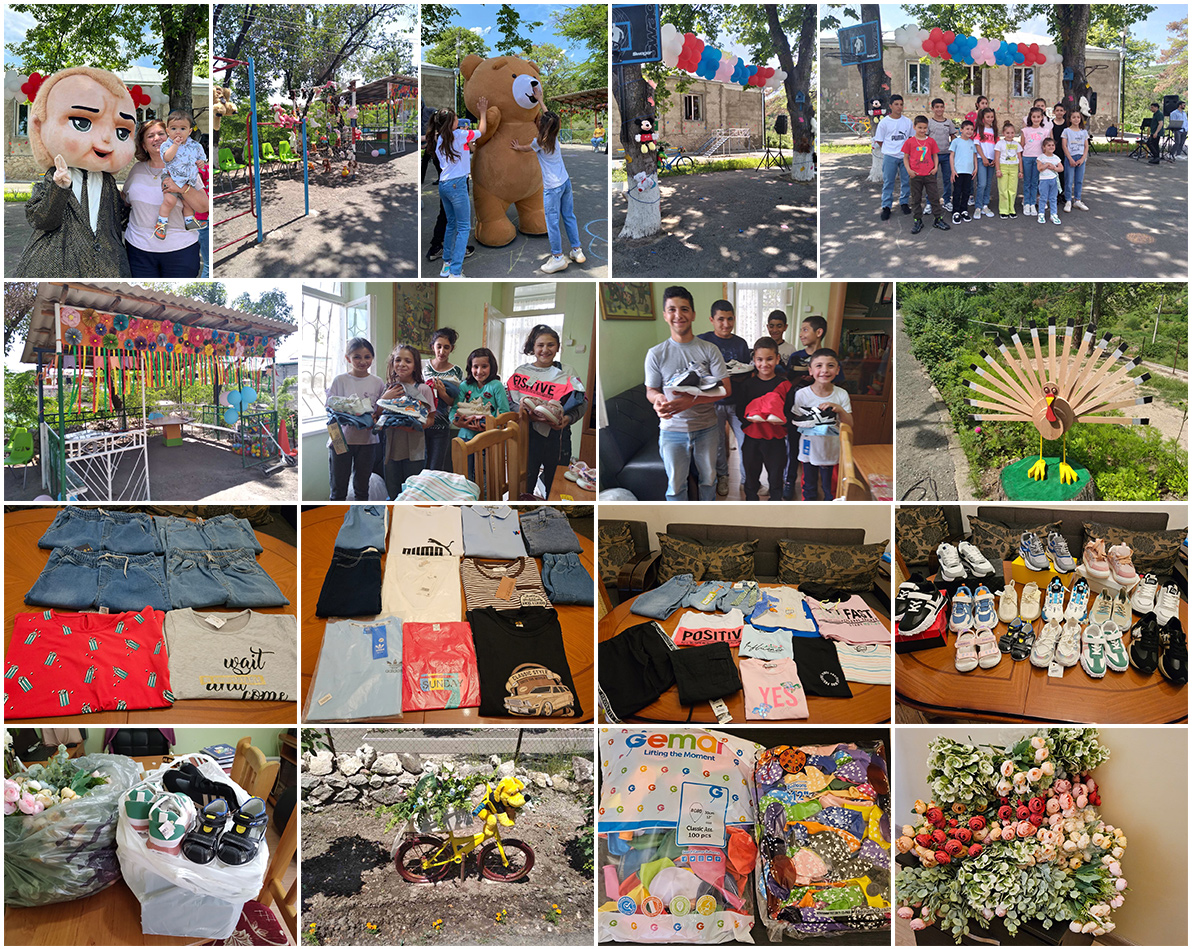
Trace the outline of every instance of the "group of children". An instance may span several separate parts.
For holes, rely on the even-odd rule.
[[[913,215],[912,234],[923,229],[924,194],[927,213],[934,213],[934,227],[949,231],[948,213],[954,225],[993,215],[994,195],[1001,219],[1017,219],[1016,202],[1019,178],[1023,178],[1023,213],[1045,224],[1049,211],[1052,224],[1060,225],[1059,204],[1067,212],[1073,209],[1088,210],[1082,199],[1089,150],[1089,135],[1083,115],[1078,109],[1069,116],[1063,104],[1054,105],[1050,119],[1045,113],[1045,99],[1035,99],[1021,129],[1008,119],[1000,126],[987,98],[981,95],[959,126],[945,114],[944,99],[932,100],[932,116],[918,115],[912,122],[902,115],[904,102],[898,94],[891,96],[889,114],[881,119],[874,136],[874,148],[880,148],[883,159],[882,221],[891,218],[895,178],[901,173],[901,211]]]
[[[405,397],[425,405],[428,414],[420,429],[405,425],[385,425],[380,436],[374,427],[340,427],[348,450],[340,453],[329,440],[330,500],[345,500],[350,480],[357,500],[367,499],[378,446],[382,443],[384,480],[389,500],[397,499],[407,478],[424,470],[452,471],[451,441],[457,436],[466,442],[485,429],[487,418],[511,411],[521,412],[529,426],[525,490],[520,499],[547,499],[559,464],[571,456],[570,426],[584,415],[586,400],[583,380],[568,366],[556,360],[561,342],[558,332],[543,323],[531,328],[522,351],[533,358],[519,366],[504,384],[501,380],[497,357],[488,347],[472,349],[463,368],[450,361],[459,333],[448,327],[436,329],[431,340],[432,357],[424,364],[421,354],[411,345],[399,343],[388,356],[384,381],[371,372],[376,353],[371,342],[359,336],[348,341],[344,352],[350,371],[337,376],[326,391],[330,410],[333,397],[366,399],[375,422],[391,400]],[[469,478],[475,478],[475,468],[470,465]]]
[[[427,144],[439,169],[440,218],[445,220],[445,227],[436,222],[428,260],[442,255],[441,278],[461,277],[463,261],[468,254],[468,238],[471,231],[471,213],[468,182],[471,174],[472,149],[482,146],[486,142],[488,100],[482,96],[477,103],[479,118],[476,130],[461,128],[457,114],[449,109],[438,110],[430,119],[427,134]],[[518,152],[533,152],[537,157],[542,175],[544,211],[551,256],[540,268],[544,273],[554,273],[566,269],[570,262],[585,263],[574,209],[572,184],[564,163],[558,137],[561,123],[557,113],[547,110],[540,113],[535,122],[539,134],[527,144],[512,140],[509,147]],[[563,252],[560,218],[571,249],[566,256]]]
[[[713,302],[710,315],[713,330],[697,337],[694,333],[695,313],[693,295],[683,286],[665,288],[663,308],[671,336],[648,351],[645,361],[646,394],[660,420],[659,446],[667,478],[666,500],[688,500],[688,477],[694,462],[698,478],[700,501],[728,495],[728,428],[732,428],[741,456],[742,483],[746,500],[759,500],[762,468],[766,471],[770,501],[793,500],[798,482],[798,464],[802,462],[804,500],[834,499],[833,471],[839,460],[839,423],[853,424],[848,391],[834,384],[841,372],[836,352],[821,346],[828,325],[821,316],[808,316],[800,326],[800,350],[783,339],[788,324],[783,310],[774,310],[767,319],[767,333],[752,345],[733,333],[736,312],[727,300]],[[689,374],[700,377],[707,389],[699,395],[673,388]],[[795,420],[814,419],[827,424],[799,426]]]

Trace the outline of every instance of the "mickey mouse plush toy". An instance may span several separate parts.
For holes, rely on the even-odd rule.
[[[648,116],[637,116],[634,121],[637,130],[633,137],[634,142],[639,144],[641,155],[647,155],[658,150],[654,140],[654,126],[653,119]]]

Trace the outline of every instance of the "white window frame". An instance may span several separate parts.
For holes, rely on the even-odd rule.
[[[703,94],[683,93],[683,105],[684,121],[705,122],[704,98]]]
[[[1011,93],[1013,98],[1033,100],[1038,97],[1035,92],[1036,86],[1036,74],[1033,66],[1013,66],[1012,88]],[[1029,74],[1030,86],[1029,90],[1023,89],[1023,82]]]
[[[531,328],[539,324],[549,325],[559,334],[560,347],[554,361],[565,362],[564,343],[566,336],[564,329],[565,315],[560,311],[528,314],[523,311],[516,315],[504,315],[499,319],[489,319],[489,335],[499,327],[500,341],[489,340],[489,346],[496,356],[502,381],[506,381],[519,365],[534,362],[534,356],[522,353],[525,340]]]
[[[735,281],[729,284],[727,291],[728,298],[733,304],[736,320],[734,333],[745,340],[751,351],[757,339],[768,336],[767,317],[772,310],[779,309],[786,314],[788,326],[787,334],[790,335],[792,315],[793,288],[784,282],[769,280]]]
[[[984,90],[984,75],[985,71],[981,66],[968,66],[968,80],[962,83],[958,93],[967,96],[978,96],[985,95]]]
[[[14,139],[28,139],[28,128],[29,110],[32,103],[24,102],[25,103],[15,102],[13,132]],[[22,112],[25,118],[24,127],[24,131],[21,130],[21,122]]]
[[[931,95],[931,64],[921,62],[917,60],[908,60],[906,64],[907,69],[906,86],[906,95]],[[926,74],[926,81],[924,89],[924,70]],[[912,72],[917,77],[912,81]]]
[[[370,294],[354,298],[349,297],[346,283],[332,282],[330,288],[303,284],[301,301],[302,347],[299,357],[299,428],[303,435],[323,430],[326,426],[325,391],[335,377],[346,370],[343,348],[347,340],[353,336],[361,336],[370,340],[374,339],[375,297]],[[348,327],[349,313],[355,315],[352,327]],[[372,368],[376,375],[379,356]]]

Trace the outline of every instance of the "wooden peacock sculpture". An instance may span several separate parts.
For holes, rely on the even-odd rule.
[[[984,398],[966,399],[968,406],[991,411],[971,416],[974,422],[1018,421],[1032,423],[1040,434],[1040,457],[1028,472],[1030,478],[1042,481],[1047,476],[1042,442],[1063,439],[1063,455],[1059,470],[1062,484],[1076,484],[1077,473],[1066,461],[1066,434],[1077,422],[1128,425],[1147,425],[1150,419],[1137,417],[1134,407],[1152,402],[1152,396],[1136,397],[1136,388],[1150,377],[1148,372],[1132,378],[1127,373],[1139,364],[1141,356],[1118,364],[1127,348],[1124,341],[1108,352],[1109,333],[1090,347],[1092,333],[1085,332],[1076,351],[1072,352],[1073,320],[1067,322],[1061,351],[1057,347],[1055,318],[1048,323],[1046,355],[1041,348],[1038,328],[1030,328],[1033,361],[1016,332],[1011,337],[1014,353],[1003,341],[997,346],[1002,362],[982,350],[981,355],[988,367],[969,366],[989,387],[967,379],[965,385]],[[1107,414],[1116,410],[1126,411],[1126,415]]]

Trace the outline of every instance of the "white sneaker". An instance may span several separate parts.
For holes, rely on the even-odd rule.
[[[1156,603],[1156,598],[1159,591],[1159,582],[1157,576],[1147,572],[1133,591],[1131,598],[1131,608],[1140,615],[1154,611]]]
[[[451,276],[450,263],[445,262],[442,266],[440,271],[439,278],[446,278]]]
[[[1054,659],[1065,668],[1075,665],[1080,659],[1080,638],[1081,629],[1080,624],[1073,620],[1065,620],[1063,627],[1056,649]]]
[[[926,202],[924,210],[926,214],[932,213],[932,206],[930,202]]]
[[[954,211],[953,210],[953,206],[951,201],[945,201],[943,204],[944,209],[950,212]]]
[[[573,248],[570,253],[570,259],[578,264],[582,264],[586,262],[586,257],[581,248]]]
[[[965,577],[965,569],[961,561],[959,553],[955,546],[945,542],[938,545],[937,554],[940,564],[940,575],[947,580],[955,580]]]
[[[1084,211],[1089,211],[1088,207],[1084,204],[1082,200],[1077,200],[1072,202],[1073,206],[1078,209]]]
[[[1179,588],[1173,581],[1163,585],[1157,596],[1154,613],[1157,621],[1161,627],[1173,617],[1177,617],[1179,612],[1180,594]]]
[[[968,206],[972,207],[973,206],[975,205],[975,197],[971,195],[970,196],[968,200]]]
[[[969,573],[975,576],[991,576],[995,571],[994,567],[976,546],[966,541],[961,541],[957,546],[957,550],[967,567]]]
[[[1039,213],[1037,217],[1038,223],[1042,224],[1046,223],[1046,215],[1043,213]]]
[[[1065,212],[1071,212],[1072,208],[1072,201],[1067,201],[1064,205]]]
[[[1027,622],[1032,622],[1041,616],[1041,591],[1037,584],[1031,581],[1024,586],[1020,597],[1019,616]]]
[[[1113,596],[1103,590],[1097,597],[1087,616],[1087,622],[1100,626],[1111,621],[1113,609]]]
[[[566,269],[569,264],[569,259],[561,255],[556,255],[550,257],[539,269],[545,273],[554,273]]]
[[[1024,208],[1024,215],[1036,215],[1037,211],[1036,205],[1032,204]]]
[[[1065,619],[1072,619],[1078,622],[1083,622],[1087,614],[1087,609],[1091,594],[1089,586],[1083,578],[1078,578],[1073,582],[1069,602],[1064,614]]]
[[[1048,668],[1053,658],[1063,627],[1058,623],[1047,621],[1037,636],[1029,656],[1031,664],[1040,668]]]
[[[1051,214],[1051,222],[1055,225],[1061,225],[1061,220],[1058,214]]]
[[[983,210],[985,217],[989,218],[993,218],[995,215],[987,205]]]
[[[1043,606],[1043,617],[1048,620],[1060,621],[1064,619],[1065,600],[1067,592],[1059,578],[1054,578],[1048,585]]]
[[[1007,625],[1015,619],[1018,615],[1017,591],[1014,579],[1007,580],[1000,595],[997,614],[1000,621]]]

